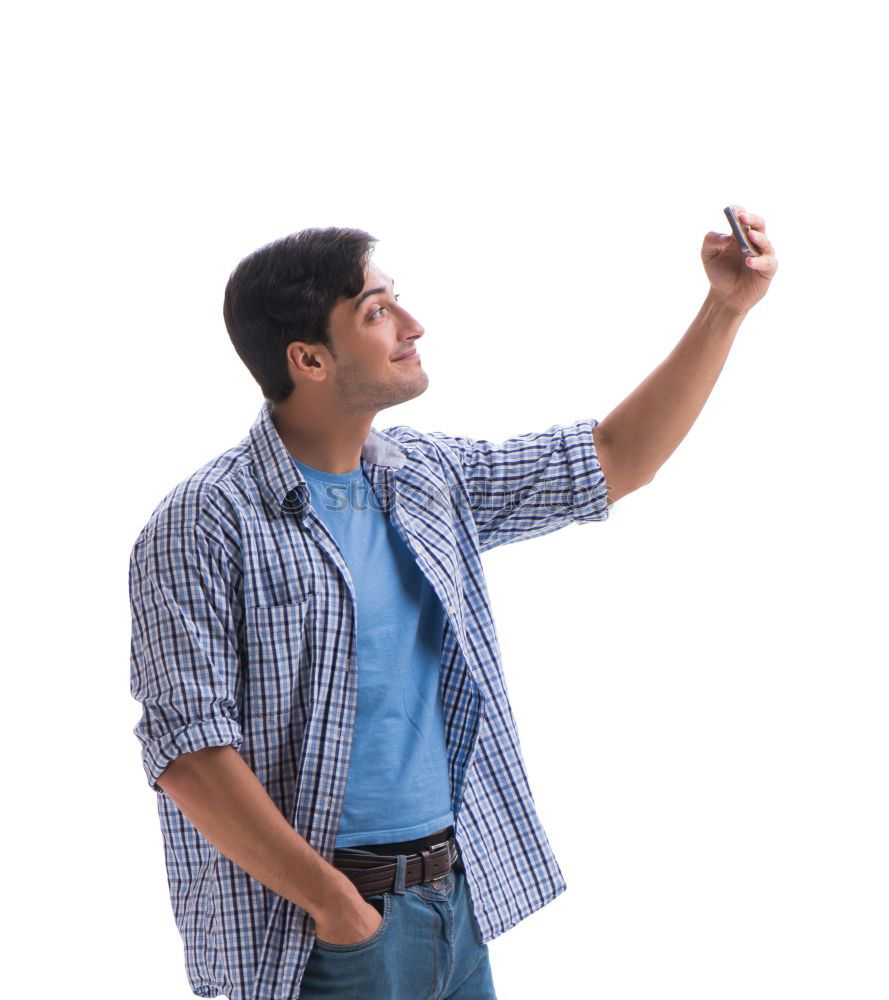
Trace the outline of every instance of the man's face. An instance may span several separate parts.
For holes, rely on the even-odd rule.
[[[330,326],[336,358],[330,360],[331,371],[329,383],[338,405],[348,412],[374,412],[416,397],[427,389],[429,379],[421,364],[418,341],[425,333],[423,326],[398,304],[392,279],[370,263],[362,292],[354,298],[340,301],[331,312]],[[416,350],[412,357],[398,360],[403,354]]]

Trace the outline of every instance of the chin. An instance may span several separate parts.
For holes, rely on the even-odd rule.
[[[407,384],[403,384],[399,386],[399,402],[405,402],[417,397],[424,393],[428,387],[429,383],[429,378],[424,371],[417,377],[413,379]]]
[[[422,377],[418,381],[415,395],[420,395],[428,388],[429,382],[429,377],[425,372],[421,372]]]
[[[422,384],[415,387],[413,391],[404,395],[404,402],[418,397],[424,393],[428,387],[428,380]]]

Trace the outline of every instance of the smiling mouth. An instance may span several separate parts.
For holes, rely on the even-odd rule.
[[[412,350],[400,356],[393,360],[397,361],[408,360],[419,357],[416,349],[412,349]]]

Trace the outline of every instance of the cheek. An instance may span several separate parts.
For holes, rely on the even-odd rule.
[[[378,335],[374,338],[374,342],[367,352],[369,359],[374,358],[379,365],[386,365],[390,363],[393,356],[398,353],[398,347],[397,338],[389,335],[385,331],[380,331]]]

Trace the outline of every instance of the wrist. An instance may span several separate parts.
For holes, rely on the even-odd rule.
[[[355,907],[363,898],[354,883],[345,875],[331,866],[331,872],[325,883],[317,901],[309,910],[313,918],[317,921],[327,921]]]
[[[710,318],[717,320],[736,321],[743,320],[747,314],[747,310],[740,310],[731,306],[727,299],[711,287],[702,307],[702,311],[706,311]]]

